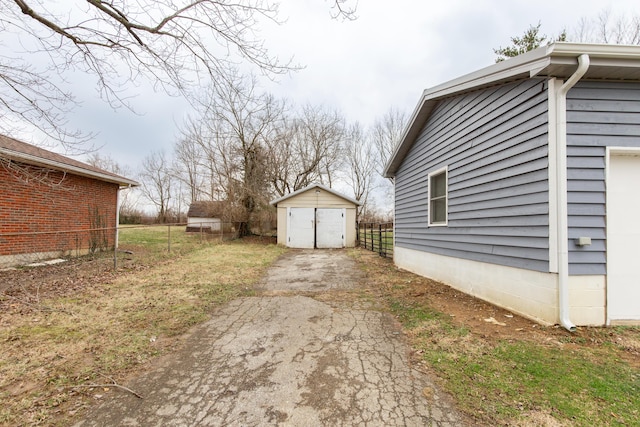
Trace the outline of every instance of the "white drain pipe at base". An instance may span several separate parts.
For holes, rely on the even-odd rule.
[[[590,60],[589,55],[583,54],[578,57],[578,68],[570,78],[559,88],[556,98],[557,105],[556,112],[557,116],[556,129],[558,153],[556,157],[557,183],[557,218],[558,222],[557,233],[558,278],[559,310],[560,324],[570,332],[574,332],[576,327],[569,318],[569,283],[568,236],[568,206],[567,183],[567,122],[566,97],[568,92],[585,74],[589,68]]]

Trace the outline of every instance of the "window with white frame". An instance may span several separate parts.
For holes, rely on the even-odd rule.
[[[428,181],[429,215],[429,226],[440,226],[447,225],[447,211],[448,205],[447,201],[448,197],[447,174],[447,168],[445,167],[428,174]]]

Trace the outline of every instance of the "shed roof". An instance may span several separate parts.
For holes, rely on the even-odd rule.
[[[191,218],[220,218],[224,211],[224,202],[218,201],[196,201],[192,202],[186,215]]]
[[[626,81],[640,81],[640,46],[570,43],[562,43],[558,42],[542,47],[425,90],[422,95],[411,117],[403,136],[385,167],[384,177],[393,177],[439,100],[452,96],[512,81],[535,77],[545,77],[568,78],[576,71],[578,64],[578,57],[583,54],[589,55],[590,65],[583,79]]]
[[[358,206],[362,206],[362,203],[352,198],[346,196],[334,190],[324,186],[320,184],[312,184],[308,186],[299,190],[295,191],[277,199],[272,200],[270,203],[271,205],[276,206],[281,202],[300,194],[305,192],[316,188],[323,190],[343,199],[352,203]]]
[[[0,156],[26,164],[48,168],[87,177],[93,178],[98,180],[117,184],[123,187],[134,186],[139,186],[137,182],[121,176],[87,164],[30,144],[18,140],[4,135],[0,135]]]

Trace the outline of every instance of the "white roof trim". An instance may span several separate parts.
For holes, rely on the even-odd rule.
[[[122,187],[133,187],[141,185],[137,182],[117,175],[105,174],[71,165],[48,159],[44,159],[40,157],[0,147],[0,154],[16,160],[23,160],[27,163],[39,166],[51,167],[53,169],[74,174],[93,178],[112,183],[118,184]]]
[[[320,184],[311,184],[311,185],[288,194],[284,196],[273,200],[269,203],[274,206],[283,201],[305,192],[317,188],[323,190],[352,203],[358,206],[362,206],[362,203],[352,198],[346,196],[334,190],[324,186]]]
[[[568,77],[577,68],[577,57],[583,54],[588,54],[591,60],[592,70],[596,67],[607,68],[611,67],[632,70],[635,74],[640,68],[640,46],[632,45],[620,45],[565,43],[554,43],[531,51],[513,58],[495,64],[428,89],[424,91],[411,117],[400,142],[396,147],[385,168],[383,175],[387,177],[393,177],[397,170],[438,100],[457,94],[506,81],[542,76],[547,72],[554,73],[554,77]],[[550,70],[555,65],[563,65],[567,67],[567,76],[564,71]]]

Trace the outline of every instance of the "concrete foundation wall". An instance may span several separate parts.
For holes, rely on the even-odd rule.
[[[398,267],[444,283],[454,288],[544,324],[558,324],[558,306],[557,275],[553,273],[545,273],[439,255],[395,246],[394,251],[394,261]],[[569,281],[570,291],[570,318],[577,326],[600,326],[605,324],[605,276],[571,276]]]

